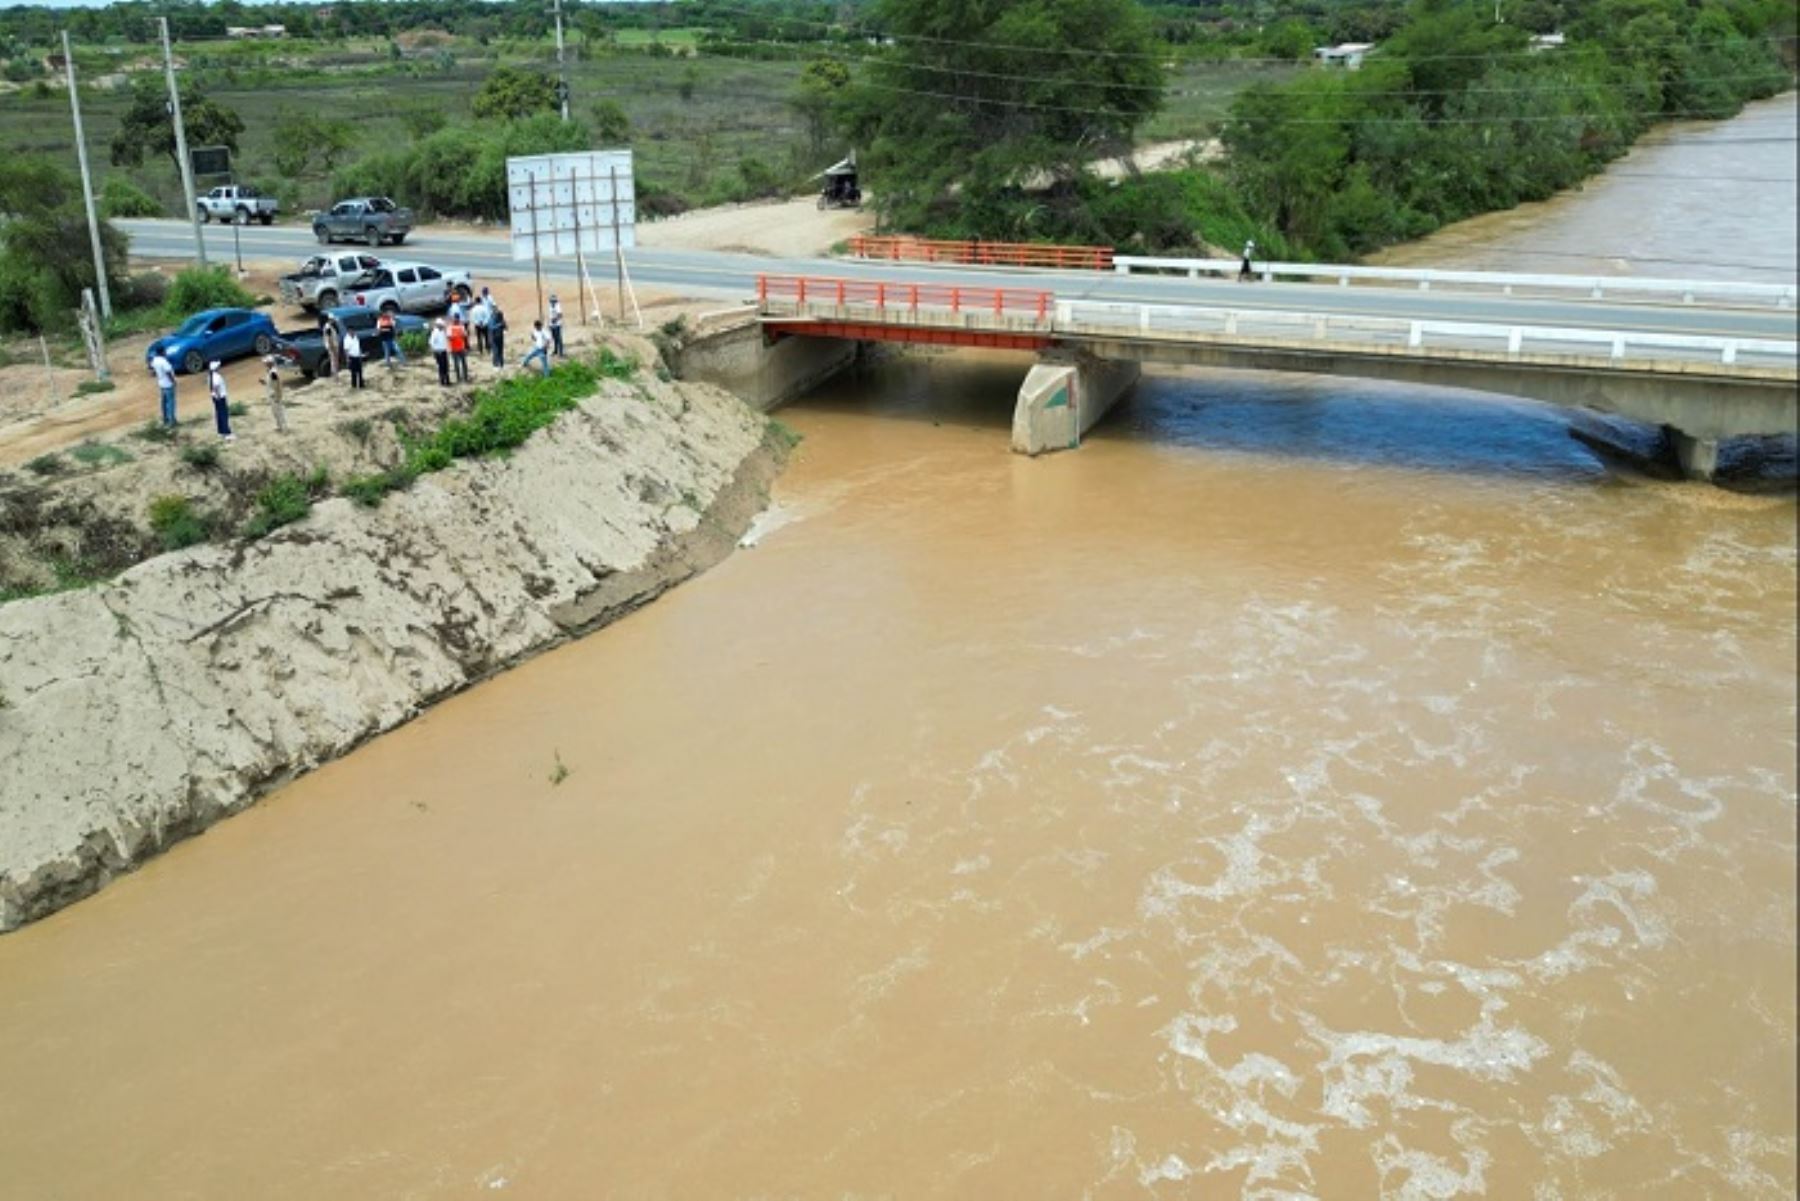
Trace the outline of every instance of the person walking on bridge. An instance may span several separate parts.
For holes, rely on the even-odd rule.
[[[1242,254],[1242,259],[1239,276],[1239,281],[1253,281],[1255,277],[1252,263],[1252,259],[1256,244],[1254,239],[1246,240]]]

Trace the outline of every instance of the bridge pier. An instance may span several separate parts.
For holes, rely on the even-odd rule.
[[[1047,351],[1028,373],[1019,391],[1013,419],[1011,445],[1014,452],[1031,455],[1079,447],[1080,439],[1138,379],[1141,369],[1137,361],[1101,359],[1084,352]]]
[[[1674,453],[1674,457],[1684,478],[1711,482],[1717,469],[1720,439],[1699,437],[1685,433],[1675,427],[1664,425],[1663,431]]]

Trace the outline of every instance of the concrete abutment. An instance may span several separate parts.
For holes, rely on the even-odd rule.
[[[759,411],[768,412],[818,386],[855,361],[860,343],[848,338],[788,337],[770,341],[759,322],[753,321],[694,338],[680,348],[676,373],[683,379],[713,384],[728,390]]]
[[[1014,452],[1032,455],[1078,447],[1082,436],[1097,423],[1138,379],[1142,369],[1137,361],[1104,359],[1083,353],[1054,351],[1046,353],[1030,370],[1020,388],[1013,418],[1011,444]]]

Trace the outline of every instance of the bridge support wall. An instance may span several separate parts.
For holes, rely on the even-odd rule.
[[[1011,446],[1015,452],[1032,455],[1078,447],[1081,438],[1139,378],[1140,366],[1136,361],[1102,359],[1083,353],[1051,352],[1031,368],[1020,388],[1013,420]]]
[[[768,412],[800,396],[854,362],[859,344],[851,339],[812,337],[786,337],[769,343],[759,322],[754,321],[696,338],[682,347],[677,360],[677,373],[682,379],[711,383],[727,389],[757,409]]]
[[[1717,469],[1719,449],[1719,439],[1695,437],[1671,426],[1664,426],[1664,431],[1674,451],[1674,456],[1683,476],[1689,479],[1711,481]]]

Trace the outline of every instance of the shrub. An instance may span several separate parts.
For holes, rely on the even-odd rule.
[[[373,508],[377,506],[388,492],[401,490],[410,485],[414,477],[413,473],[403,466],[372,475],[352,478],[343,485],[342,493],[360,505]]]
[[[169,280],[157,272],[141,272],[128,276],[121,290],[115,297],[119,307],[128,310],[155,308],[162,306],[166,302],[169,291]]]
[[[284,475],[276,478],[257,493],[254,502],[256,511],[244,528],[244,537],[252,540],[260,538],[276,529],[306,517],[311,512],[312,502],[307,481],[292,475]]]
[[[253,307],[256,299],[239,284],[228,269],[222,266],[190,267],[178,272],[169,288],[165,315],[173,322],[207,309],[231,307]]]
[[[373,433],[373,426],[370,420],[364,417],[358,417],[338,423],[337,428],[341,433],[360,444],[367,444]]]
[[[165,551],[173,551],[205,541],[208,534],[207,523],[186,497],[178,495],[166,495],[155,498],[149,507],[149,522]]]
[[[408,356],[414,358],[423,358],[430,353],[428,336],[426,332],[417,330],[410,330],[400,335],[397,341],[398,348]]]
[[[37,457],[26,463],[26,469],[39,476],[47,478],[62,474],[68,467],[60,455],[49,453]]]
[[[84,395],[99,394],[113,391],[116,383],[110,380],[89,380],[78,383],[75,389],[76,395]]]
[[[218,465],[220,456],[219,447],[210,443],[189,445],[181,451],[181,458],[186,464],[200,471],[209,471]]]
[[[69,451],[71,457],[88,466],[99,467],[131,461],[133,456],[121,448],[113,445],[90,442],[85,442]]]
[[[127,180],[115,177],[105,181],[99,200],[101,215],[107,218],[132,218],[157,217],[162,215],[162,206],[152,197]]]
[[[152,420],[147,422],[132,432],[132,436],[145,441],[160,443],[172,442],[177,437],[175,428],[164,425],[158,421]]]

